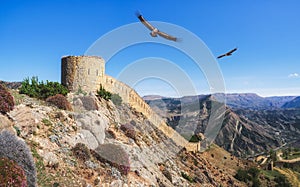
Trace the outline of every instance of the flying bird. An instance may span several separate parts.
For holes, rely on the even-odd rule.
[[[234,52],[238,49],[236,48],[235,48],[230,51],[217,57],[218,59],[221,58],[225,57],[226,56],[231,56],[233,52]]]
[[[149,22],[145,20],[143,16],[138,12],[136,12],[136,15],[141,22],[151,31],[150,34],[153,37],[157,37],[157,35],[158,35],[166,39],[174,41],[178,41],[178,38],[177,38],[166,33],[160,31],[149,23]]]

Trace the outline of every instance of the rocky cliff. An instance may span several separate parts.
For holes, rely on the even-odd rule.
[[[94,94],[86,95],[72,93],[67,96],[73,107],[73,111],[61,110],[42,101],[19,94],[16,90],[12,90],[16,105],[14,110],[5,115],[0,115],[0,130],[10,130],[29,145],[35,161],[37,173],[37,181],[39,186],[219,186],[247,186],[233,177],[239,167],[246,167],[237,158],[216,146],[204,153],[190,153],[175,145],[171,139],[167,137],[141,113],[125,104],[116,107],[111,101],[99,99]],[[219,156],[211,156],[216,154],[210,153],[217,150]],[[222,164],[218,163],[222,159]]]

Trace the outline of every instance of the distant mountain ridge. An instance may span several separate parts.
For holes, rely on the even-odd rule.
[[[298,97],[297,97],[290,101],[285,103],[282,107],[283,108],[300,108],[300,96]]]
[[[296,96],[278,96],[266,97],[262,97],[254,93],[231,93],[227,94],[221,93],[217,93],[215,94],[207,95],[185,96],[181,98],[173,98],[171,99],[178,100],[179,100],[185,103],[195,101],[195,99],[203,99],[203,98],[211,96],[216,100],[223,103],[225,102],[225,104],[234,109],[239,109],[239,108],[256,110],[261,109],[276,109],[285,108],[293,106],[292,104],[285,104],[298,97]],[[145,100],[166,99],[170,99],[169,98],[161,96],[155,95],[149,95],[142,98]],[[298,99],[299,100],[292,102],[296,104],[293,104],[299,106],[296,108],[300,108],[300,95]]]

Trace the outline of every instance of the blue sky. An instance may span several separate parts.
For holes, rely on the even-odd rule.
[[[205,1],[192,0],[188,1],[160,1],[156,0],[148,1],[139,0],[133,1],[113,1],[109,0],[95,1],[81,1],[77,0],[71,1],[58,0],[48,1],[34,1],[0,0],[0,79],[6,81],[20,81],[29,76],[38,76],[40,80],[60,81],[60,58],[65,55],[82,55],[99,38],[112,30],[127,24],[133,23],[138,21],[134,14],[136,10],[140,11],[147,20],[171,23],[182,27],[197,35],[207,46],[213,55],[217,56],[235,47],[239,48],[232,56],[218,60],[219,66],[225,82],[226,92],[254,92],[262,96],[281,95],[300,95],[300,52],[299,48],[300,44],[300,0],[233,0],[223,1],[219,0]],[[203,75],[195,76],[193,72],[193,67],[185,64],[188,58],[171,48],[149,44],[131,47],[117,54],[107,65],[107,73],[115,77],[126,66],[136,60],[149,56],[161,57],[171,60],[187,72],[195,83],[199,94],[209,92],[209,88]],[[135,86],[140,94],[152,94],[173,95],[167,91],[171,87],[166,84],[156,80],[146,80]],[[149,32],[145,27],[145,33],[147,36]]]

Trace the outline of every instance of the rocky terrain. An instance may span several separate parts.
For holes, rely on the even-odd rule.
[[[184,135],[186,130],[191,131],[195,134],[205,133],[211,119],[212,109],[213,104],[219,103],[220,107],[224,107],[224,112],[222,125],[214,142],[226,150],[237,156],[247,157],[266,152],[297,141],[300,133],[299,129],[300,121],[300,110],[295,108],[284,109],[285,103],[291,103],[295,97],[276,97],[264,98],[260,97],[255,94],[232,94],[226,95],[226,104],[225,108],[219,101],[224,100],[224,94],[215,94],[213,95],[206,95],[192,96],[180,98],[174,98],[150,99],[146,102],[165,119],[167,123],[179,132]],[[151,98],[149,95],[147,98]]]
[[[237,168],[246,168],[246,163],[215,145],[205,152],[201,153],[190,153],[177,146],[141,114],[125,104],[117,106],[110,101],[99,99],[93,94],[86,95],[71,93],[67,97],[73,107],[72,111],[62,110],[48,104],[44,101],[19,94],[17,90],[11,90],[16,104],[13,110],[5,115],[0,114],[0,131],[7,130],[15,134],[30,147],[36,166],[38,186],[221,186],[247,186],[246,183],[241,182],[234,178]]]

